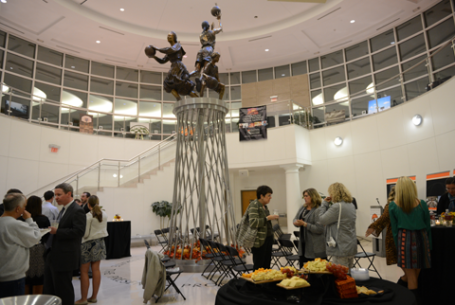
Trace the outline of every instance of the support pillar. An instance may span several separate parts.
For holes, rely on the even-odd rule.
[[[284,169],[286,174],[286,197],[287,219],[288,233],[292,233],[293,231],[297,230],[293,224],[293,220],[298,210],[303,204],[302,194],[300,188],[299,169],[304,166],[301,164],[291,164],[287,165],[279,166]]]

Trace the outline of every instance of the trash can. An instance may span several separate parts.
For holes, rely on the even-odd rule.
[[[21,296],[18,296],[3,298],[0,299],[0,305],[56,305],[61,305],[62,301],[59,297],[51,295],[25,295]]]

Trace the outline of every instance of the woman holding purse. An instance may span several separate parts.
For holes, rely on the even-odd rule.
[[[96,303],[101,280],[100,265],[100,261],[106,258],[106,251],[104,239],[108,235],[107,230],[107,214],[99,207],[99,198],[95,195],[89,196],[88,205],[90,212],[86,214],[87,219],[85,235],[82,240],[81,253],[81,266],[80,270],[81,274],[81,299],[75,302],[75,304],[81,304]],[[89,284],[89,276],[88,274],[90,265],[92,270],[93,291],[91,297],[87,299]]]

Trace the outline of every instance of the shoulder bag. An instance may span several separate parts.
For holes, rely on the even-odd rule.
[[[242,218],[242,219],[236,234],[237,243],[245,248],[252,248],[254,244],[258,231],[257,229],[252,229],[249,225],[249,220],[248,209]]]

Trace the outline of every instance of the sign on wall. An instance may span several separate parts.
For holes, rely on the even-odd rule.
[[[246,141],[263,139],[267,139],[267,121],[266,106],[258,106],[260,107],[248,108],[239,108],[240,115],[239,122],[239,133],[240,141]]]

